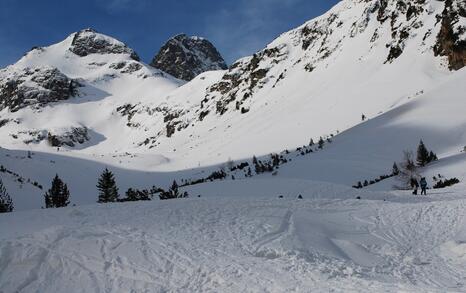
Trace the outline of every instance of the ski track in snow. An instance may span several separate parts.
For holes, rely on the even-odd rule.
[[[204,200],[199,199],[139,204],[118,204],[108,207],[95,206],[67,208],[53,211],[30,211],[4,216],[0,224],[0,292],[61,292],[66,287],[68,292],[327,292],[399,292],[460,292],[465,290],[466,272],[464,258],[445,257],[446,244],[466,236],[464,232],[466,200],[462,199],[445,201],[408,203],[346,200],[260,200],[231,199]],[[16,232],[8,231],[14,221]]]

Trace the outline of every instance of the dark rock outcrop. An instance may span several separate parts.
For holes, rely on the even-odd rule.
[[[73,147],[77,144],[82,144],[90,140],[87,127],[76,127],[69,129],[71,130],[62,134],[53,134],[49,132],[47,136],[47,139],[50,146],[57,147],[66,146]]]
[[[437,37],[437,42],[433,49],[436,56],[444,56],[448,57],[449,67],[452,70],[458,70],[462,68],[466,65],[466,39],[460,37],[461,35],[465,35],[466,28],[464,26],[460,27],[459,25],[455,31],[454,26],[458,21],[460,17],[466,17],[466,5],[460,1],[450,0],[445,0],[445,8],[441,16],[441,26],[440,31]]]
[[[81,85],[74,80],[69,78],[57,69],[48,67],[46,68],[38,68],[32,69],[26,68],[10,73],[4,78],[0,78],[0,110],[8,108],[13,112],[30,105],[42,105],[67,99],[78,94],[77,88]]]
[[[222,57],[215,47],[208,40],[198,37],[189,37],[183,33],[168,40],[149,65],[168,73],[177,78],[188,81],[191,80],[198,75],[206,71],[227,69],[227,65]]]
[[[86,29],[76,33],[73,38],[71,46],[69,50],[75,54],[82,57],[92,54],[129,54],[133,60],[140,61],[139,57],[134,50],[128,47],[123,43],[111,38],[98,33],[92,29]]]

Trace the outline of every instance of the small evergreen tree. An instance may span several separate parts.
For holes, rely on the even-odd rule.
[[[151,192],[145,189],[141,190],[129,188],[126,192],[126,198],[120,201],[147,201],[151,200]]]
[[[318,148],[321,149],[322,149],[325,143],[325,142],[321,136],[318,142]]]
[[[437,155],[432,151],[430,151],[429,156],[429,163],[432,162],[437,161],[438,159]]]
[[[98,180],[97,189],[98,187],[99,192],[98,201],[99,203],[114,202],[118,201],[119,193],[118,195],[118,190],[113,173],[106,168],[103,172]]]
[[[398,167],[395,161],[392,168],[392,175],[396,176],[399,175],[400,172]]]
[[[429,163],[429,152],[425,146],[422,140],[421,140],[417,149],[417,162],[419,166],[424,166]]]
[[[10,196],[7,192],[5,186],[4,186],[2,181],[0,177],[0,213],[3,213],[12,212],[14,208],[13,202]]]
[[[258,160],[257,160],[256,156],[253,156],[253,157],[252,161],[254,165],[257,165],[258,164]]]
[[[70,193],[66,184],[61,180],[57,174],[53,179],[51,188],[44,194],[45,208],[59,208],[68,206],[69,203]]]
[[[311,137],[309,144],[310,147],[314,146],[315,143],[314,142],[312,138]]]
[[[161,200],[173,199],[178,198],[186,198],[188,197],[188,193],[186,192],[182,193],[179,191],[179,187],[176,181],[175,179],[168,191],[162,191],[159,196]]]

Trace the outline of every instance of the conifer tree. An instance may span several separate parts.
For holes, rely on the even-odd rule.
[[[392,168],[392,175],[397,176],[400,172],[398,167],[395,161]]]
[[[169,191],[172,195],[172,198],[178,198],[180,194],[179,191],[179,187],[176,181],[177,180],[174,180],[171,187],[170,187]]]
[[[186,198],[188,197],[188,193],[186,192],[182,193],[179,191],[179,187],[176,181],[175,179],[168,191],[162,191],[159,196],[161,200],[173,199],[178,198]]]
[[[118,195],[118,190],[113,173],[106,168],[103,172],[98,180],[97,189],[98,187],[99,192],[98,201],[99,203],[114,202],[118,201],[119,193]]]
[[[12,212],[14,208],[12,199],[11,198],[7,192],[6,189],[3,184],[2,180],[0,178],[0,213],[3,213]]]
[[[318,142],[318,148],[321,149],[322,149],[325,143],[325,142],[321,136]]]
[[[422,140],[421,140],[418,147],[417,152],[417,159],[416,159],[419,166],[425,166],[428,162],[429,164],[429,152],[425,146]]]
[[[141,190],[129,188],[126,192],[126,198],[125,198],[120,201],[147,201],[151,200],[151,192],[145,189]]]
[[[53,179],[51,188],[44,194],[45,208],[55,208],[66,207],[70,203],[69,199],[70,197],[70,193],[66,184],[61,180],[57,174]]]

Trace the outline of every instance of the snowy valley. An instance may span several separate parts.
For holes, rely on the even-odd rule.
[[[466,23],[465,1],[342,0],[327,13],[279,36],[262,50],[228,66],[212,43],[203,38],[181,34],[170,39],[147,65],[130,46],[92,29],[80,30],[54,45],[33,48],[16,63],[0,70],[0,178],[14,205],[13,213],[0,214],[0,292],[91,292],[466,292]],[[98,204],[98,179],[106,167],[114,175],[121,199],[128,189],[145,192],[152,200]],[[56,173],[66,183],[71,195],[69,207],[45,210],[44,195]],[[427,178],[427,196],[413,195],[409,179]],[[175,179],[183,198],[159,200]],[[426,145],[426,160],[418,159],[420,140]],[[436,189],[448,179],[458,179],[458,184]],[[407,157],[411,156],[413,167],[407,167]]]

